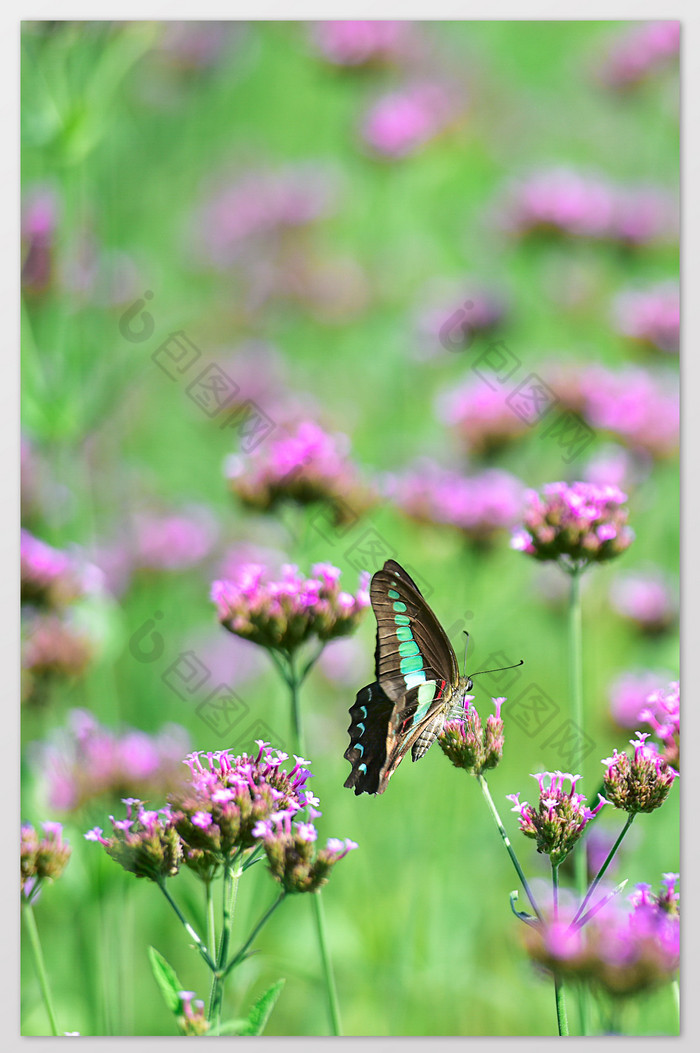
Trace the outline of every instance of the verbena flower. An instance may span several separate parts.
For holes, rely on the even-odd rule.
[[[118,731],[104,727],[88,711],[75,709],[69,712],[67,726],[57,731],[34,751],[33,764],[40,778],[45,782],[47,795],[52,807],[61,811],[74,811],[98,796],[109,795],[118,798],[135,791],[151,800],[173,789],[181,780],[181,760],[189,745],[189,735],[180,725],[168,724],[153,736],[134,728],[124,728]]]
[[[20,535],[21,603],[41,607],[59,608],[68,604],[89,592],[98,592],[102,582],[100,573],[97,568],[79,562],[77,558],[42,541],[23,528]]]
[[[282,810],[257,823],[253,830],[254,836],[261,839],[267,856],[269,871],[288,893],[314,892],[327,882],[330,872],[337,862],[358,846],[348,838],[343,841],[333,838],[329,839],[325,848],[316,851],[315,844],[318,835],[314,825],[308,822],[293,822],[289,813]]]
[[[677,618],[677,601],[672,591],[667,576],[660,571],[630,573],[619,576],[612,582],[610,590],[610,602],[615,611],[642,631],[651,635],[659,634],[667,630]]]
[[[311,775],[307,761],[295,756],[295,763],[288,772],[282,767],[288,755],[273,749],[260,740],[257,756],[243,755],[232,757],[229,750],[212,753],[195,752],[185,759],[191,775],[182,789],[169,797],[173,825],[182,839],[185,864],[199,874],[209,875],[236,852],[253,848],[257,835],[253,831],[257,824],[275,814],[294,815],[309,806],[315,815],[318,802],[306,787]]]
[[[184,1034],[199,1036],[206,1034],[209,1029],[210,1024],[206,1017],[205,1006],[203,1001],[195,998],[195,992],[181,991],[177,993],[180,1000],[178,1016],[178,1021]]]
[[[636,732],[636,739],[629,740],[634,749],[632,757],[614,750],[613,755],[601,761],[606,767],[604,778],[604,788],[608,799],[614,806],[631,814],[640,812],[649,813],[662,805],[666,799],[674,780],[680,774],[659,753],[655,744],[645,742],[650,733]]]
[[[470,380],[438,396],[437,411],[439,418],[452,428],[467,453],[476,456],[489,456],[528,433],[529,425],[513,412],[500,391],[496,391],[481,381]]]
[[[200,563],[211,551],[216,541],[218,531],[210,511],[202,506],[193,506],[177,512],[162,512],[142,511],[135,514],[132,527],[131,558],[134,569],[145,571],[174,571],[187,569]]]
[[[582,927],[570,924],[571,918],[546,919],[544,925],[526,928],[525,939],[527,951],[535,962],[564,980],[585,984],[614,997],[625,997],[648,991],[674,977],[679,967],[680,930],[675,883],[677,874],[664,875],[664,887],[657,897],[651,894],[649,885],[639,885],[629,899],[633,906],[631,912],[615,900],[609,903]]]
[[[366,114],[362,123],[361,134],[366,144],[378,155],[392,159],[398,159],[414,154],[443,131],[457,115],[460,101],[445,85],[435,82],[424,81],[412,84],[385,95],[374,102]]]
[[[24,902],[32,902],[38,897],[43,881],[54,880],[61,876],[70,858],[71,849],[68,843],[63,841],[61,823],[47,821],[42,823],[43,836],[39,836],[32,824],[24,824],[21,828],[21,895]]]
[[[643,291],[633,290],[624,291],[616,297],[613,307],[613,314],[616,327],[622,335],[645,346],[669,353],[679,352],[680,330],[680,291],[677,283],[668,282],[657,285]]]
[[[672,681],[666,690],[660,689],[651,691],[647,697],[644,706],[637,716],[639,720],[647,722],[653,729],[654,733],[661,741],[665,748],[661,758],[668,764],[678,768],[679,762],[679,733],[680,713],[679,682]]]
[[[158,883],[178,873],[182,856],[182,848],[169,807],[157,811],[147,810],[143,802],[134,798],[125,798],[126,819],[116,819],[110,816],[113,832],[112,836],[105,838],[101,828],[95,827],[84,835],[86,840],[97,842],[103,845],[108,855],[128,872]]]
[[[623,728],[636,729],[643,718],[640,712],[649,705],[649,695],[662,687],[670,676],[648,669],[624,671],[609,685],[608,694],[611,715],[616,724]]]
[[[525,490],[523,483],[510,473],[497,469],[490,469],[468,476],[442,467],[426,459],[404,473],[387,476],[384,483],[385,490],[406,514],[419,521],[456,528],[475,543],[488,544],[499,531],[508,530],[518,521],[523,509]]]
[[[22,648],[21,655],[22,677],[22,701],[31,704],[46,702],[48,688],[54,680],[71,679],[79,677],[84,673],[97,653],[98,646],[84,625],[79,623],[67,613],[40,613],[25,617],[22,628]]]
[[[266,580],[266,567],[255,564],[242,566],[236,581],[215,581],[212,586],[211,597],[217,608],[219,620],[228,630],[261,646],[291,653],[310,638],[326,641],[353,632],[369,605],[368,583],[369,575],[362,572],[359,591],[354,595],[340,590],[340,570],[329,564],[319,563],[312,567],[313,577],[305,578],[294,565],[285,565],[281,580]]]
[[[582,471],[582,480],[599,486],[614,485],[624,490],[628,490],[642,481],[648,473],[648,467],[644,465],[629,451],[622,446],[612,443],[602,444],[583,466]]]
[[[287,434],[279,438],[272,437],[249,455],[233,455],[226,460],[226,472],[230,489],[245,506],[261,512],[273,511],[285,500],[301,505],[320,503],[330,506],[335,524],[340,525],[354,520],[376,502],[377,496],[372,487],[364,481],[349,456],[349,441],[345,435],[330,435],[312,420],[303,420],[292,427]]]
[[[424,294],[426,302],[417,312],[415,317],[416,339],[415,357],[420,361],[432,360],[444,355],[448,351],[467,351],[476,337],[492,333],[502,322],[507,312],[507,301],[501,292],[466,277],[459,281],[450,280],[431,284]]]
[[[615,486],[600,487],[590,483],[576,482],[572,484],[557,482],[545,485],[541,494],[535,491],[529,491],[523,527],[514,531],[511,546],[540,560],[555,560],[568,569],[583,567],[588,563],[606,561],[620,554],[627,549],[634,539],[634,534],[627,524],[628,511],[624,506],[627,496]]]
[[[611,41],[597,67],[596,74],[598,80],[608,88],[621,91],[634,88],[666,68],[676,66],[680,50],[680,22],[673,20],[640,22],[626,28]]]
[[[359,20],[331,20],[312,23],[309,28],[312,42],[322,57],[333,65],[352,68],[384,66],[404,59],[413,51],[415,30],[411,22],[391,20]]]
[[[474,696],[466,695],[465,700],[465,713],[463,718],[451,717],[445,723],[442,731],[438,737],[439,744],[446,757],[458,768],[462,768],[476,776],[489,769],[496,767],[502,758],[504,745],[504,727],[500,709],[506,700],[503,696],[493,699],[496,712],[488,716],[485,727],[482,726],[480,717],[473,703]]]
[[[59,217],[59,203],[55,188],[48,184],[34,184],[23,194],[22,205],[21,230],[22,247],[21,280],[23,293],[39,297],[51,287],[55,275],[55,240]]]
[[[538,782],[540,790],[539,804],[535,806],[526,803],[519,802],[520,793],[506,795],[514,804],[513,811],[519,813],[521,833],[537,841],[537,852],[549,855],[553,866],[558,866],[574,847],[588,824],[608,801],[599,794],[599,803],[592,810],[588,807],[585,796],[575,792],[576,782],[582,777],[557,771],[532,775]],[[567,792],[563,787],[566,780],[570,781],[571,789]]]

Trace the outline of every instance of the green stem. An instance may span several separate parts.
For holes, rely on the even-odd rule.
[[[484,798],[495,822],[507,851],[515,868],[524,890],[538,919],[542,921],[542,915],[537,905],[507,834],[495,805],[490,794],[486,780],[480,773],[476,778],[479,783]]]
[[[631,825],[635,816],[635,812],[628,815],[625,825],[585,895],[581,903],[571,924],[573,926],[579,919],[583,913],[595,890],[606,871]]]
[[[560,977],[555,974],[554,977],[555,999],[558,1030],[559,1036],[568,1036],[569,1032],[564,987]],[[553,916],[555,923],[559,918],[559,865],[552,865],[553,911]]]
[[[238,883],[242,871],[230,861],[225,866],[224,875],[222,932],[212,993],[209,1015],[209,1019],[213,1019],[218,1034],[221,1026],[221,1015],[223,1000],[223,981],[227,971],[229,946],[232,932],[233,920]]]
[[[320,889],[311,895],[323,969],[328,996],[329,1012],[333,1036],[342,1036],[342,1031],[339,1007],[333,969],[327,946],[325,931],[325,922]]]
[[[52,1034],[55,1038],[60,1035],[53,1008],[50,989],[43,956],[40,939],[32,905],[28,902],[24,907],[24,915],[35,960],[35,965],[44,1003],[51,1027]]]
[[[301,678],[296,673],[294,655],[290,654],[288,657],[288,662],[289,678],[288,682],[290,690],[293,730],[293,737],[300,755],[304,757],[304,741],[300,703],[300,694]]]
[[[215,906],[212,885],[212,880],[208,879],[205,883],[206,897],[207,927],[207,943],[209,947],[216,947]],[[212,974],[212,978],[209,995],[209,1013],[211,1013],[211,1009],[216,981],[216,976]]]
[[[206,947],[199,936],[186,919],[173,899],[165,886],[164,878],[162,882],[158,882],[158,886],[178,917],[188,934],[193,940],[200,954],[212,972],[216,972],[216,965]]]
[[[287,895],[286,891],[282,891],[280,895],[268,909],[252,931],[245,943],[227,965],[222,974],[222,979],[226,977],[243,959],[252,943],[279,905],[283,902]]]

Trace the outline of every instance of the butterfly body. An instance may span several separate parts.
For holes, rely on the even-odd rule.
[[[345,784],[357,793],[383,793],[392,774],[409,750],[415,762],[425,754],[442,730],[447,719],[464,714],[464,697],[472,687],[471,679],[460,675],[453,649],[444,631],[413,580],[398,563],[390,559],[372,578],[370,596],[377,623],[377,639],[375,653],[375,682],[361,689],[350,711],[350,744],[344,755],[353,766]]]

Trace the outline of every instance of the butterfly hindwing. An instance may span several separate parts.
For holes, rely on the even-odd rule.
[[[387,744],[392,716],[395,707],[378,682],[362,688],[358,693],[355,702],[350,710],[351,723],[348,729],[351,741],[343,756],[351,763],[353,769],[343,785],[354,788],[356,795],[363,792],[374,793],[381,792],[379,788],[382,770],[386,761]]]

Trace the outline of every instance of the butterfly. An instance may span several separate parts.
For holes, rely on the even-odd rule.
[[[463,715],[464,697],[472,688],[472,678],[460,675],[456,656],[446,633],[410,575],[395,560],[389,560],[372,577],[370,588],[371,603],[377,622],[375,657],[375,682],[360,689],[350,710],[350,744],[344,755],[353,767],[344,785],[353,788],[356,793],[382,794],[386,789],[389,780],[410,749],[413,761],[419,760],[428,750],[450,717]]]

